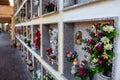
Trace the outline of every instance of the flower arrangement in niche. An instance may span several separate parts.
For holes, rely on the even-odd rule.
[[[56,53],[55,55],[52,51],[52,48],[49,48],[46,50],[48,59],[51,64],[55,64],[54,63],[56,60]]]
[[[43,80],[54,80],[54,79],[46,70],[45,73],[43,77]]]
[[[67,61],[72,63],[73,65],[71,68],[71,74],[72,74],[75,76],[73,77],[80,78],[83,80],[90,80],[88,79],[92,78],[93,74],[93,72],[91,68],[89,66],[89,62],[85,60],[82,60],[80,65],[79,66],[78,57],[78,53],[75,51],[71,51],[67,53],[66,56]]]
[[[93,74],[94,73],[90,67],[89,64],[89,62],[85,60],[82,60],[80,66],[78,67],[76,67],[76,69],[73,74],[74,74],[75,77],[79,77],[83,80],[92,80]],[[72,66],[73,71],[75,67],[75,66],[76,65]]]
[[[101,73],[107,76],[111,76],[110,74],[112,71],[112,62],[113,58],[115,55],[115,53],[113,51],[113,38],[116,37],[117,33],[117,31],[114,25],[110,24],[104,24],[101,23],[94,25],[92,29],[87,29],[88,34],[89,33],[91,38],[87,40],[83,40],[84,43],[86,43],[86,47],[82,48],[85,50],[90,53],[91,57],[91,64],[93,64],[94,65],[92,69],[95,73]]]
[[[73,62],[75,58],[76,59],[78,57],[78,53],[75,51],[69,51],[71,52],[67,52],[66,57],[68,62]]]
[[[28,70],[31,72],[33,71],[33,66],[31,66],[27,65]]]
[[[34,75],[34,80],[41,80],[42,78],[41,77],[42,73],[41,75],[41,70],[37,70]]]
[[[38,28],[35,34],[34,43],[34,47],[35,45],[36,50],[39,50],[36,52],[41,52],[39,51],[40,49],[40,42],[41,36],[39,28]]]
[[[27,65],[32,66],[32,60],[27,60]]]
[[[51,1],[53,2],[48,2],[45,6],[45,11],[48,12],[57,11],[57,6],[55,5],[55,1]]]
[[[58,49],[58,29],[56,28],[49,28],[49,32],[50,44],[50,49],[49,47],[46,51],[48,59],[48,61],[52,64],[56,63],[57,59]]]
[[[27,59],[27,54],[28,56],[27,52],[23,52],[25,53],[22,55],[24,58],[25,59]]]

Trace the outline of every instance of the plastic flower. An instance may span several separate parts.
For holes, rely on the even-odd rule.
[[[45,51],[48,53],[52,53],[52,48],[49,48]]]
[[[89,44],[94,44],[95,43],[94,39],[90,38],[92,39],[89,39]]]
[[[95,25],[95,28],[98,29],[100,28],[100,23],[99,23]]]
[[[109,42],[110,40],[106,37],[102,37],[101,40],[104,44],[110,43]]]
[[[98,58],[94,58],[92,61],[93,63],[97,63],[98,62]]]
[[[103,47],[107,50],[112,50],[113,47],[112,44],[107,44]]]
[[[98,64],[102,66],[103,65],[103,61],[101,59],[100,61],[99,59]]]
[[[29,60],[28,59],[27,64],[31,65],[29,64],[32,64],[32,62],[33,61]]]
[[[103,48],[101,43],[97,43],[99,44],[96,44],[96,49],[98,50],[102,50]]]
[[[111,63],[112,63],[112,59],[109,59],[108,62]]]
[[[97,35],[98,38],[100,38],[104,35],[103,32],[98,32]]]
[[[104,27],[103,26],[103,30],[106,32],[110,33],[114,31],[114,27],[112,26],[108,26],[108,25]]]
[[[108,59],[109,55],[105,52],[104,51],[103,55],[105,59]]]
[[[93,51],[93,49],[91,48],[89,48],[89,52],[92,53]]]

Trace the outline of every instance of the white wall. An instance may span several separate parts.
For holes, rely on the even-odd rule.
[[[118,19],[117,21],[116,19],[117,26],[116,26],[118,30],[119,34],[120,34],[120,0],[102,0],[104,1],[97,2],[92,4],[91,2],[91,4],[87,4],[84,6],[80,6],[76,8],[70,10],[64,11],[64,16],[63,14],[64,20],[64,22],[68,22],[81,21],[92,20],[97,19],[95,20],[100,19],[104,19],[112,17],[117,17]],[[114,64],[115,65],[114,68],[114,73],[115,71],[113,78],[114,76],[113,80],[120,80],[120,35],[119,35],[118,35],[115,40],[115,52],[116,54]]]
[[[65,11],[64,14],[64,21],[69,21],[73,20],[71,21],[83,20],[88,19],[99,18],[108,17],[119,16],[120,18],[120,9],[119,11],[120,7],[120,0],[104,0],[99,2],[98,2],[91,4],[93,3],[89,4],[84,5],[86,6],[81,6],[77,8],[69,10],[70,11]]]

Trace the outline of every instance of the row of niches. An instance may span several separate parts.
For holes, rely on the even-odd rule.
[[[92,78],[96,78],[93,80],[107,80],[111,79],[112,75],[112,60],[114,56],[113,47],[113,39],[116,35],[117,32],[115,27],[114,26],[114,21],[110,20],[106,21],[102,21],[88,22],[82,22],[66,23],[64,24],[63,35],[63,43],[60,44],[63,44],[63,62],[64,60],[63,64],[59,64],[58,61],[60,57],[59,56],[60,53],[58,53],[59,46],[58,44],[60,40],[57,38],[60,36],[58,36],[60,32],[58,32],[59,30],[58,24],[44,24],[42,27],[42,32],[39,28],[40,31],[40,40],[38,40],[42,43],[38,43],[42,46],[42,53],[40,50],[43,59],[52,67],[57,71],[58,71],[58,67],[62,65],[64,66],[63,71],[63,75],[70,80],[78,80],[81,78],[83,79],[81,80],[85,80],[85,78],[89,78],[92,80]],[[105,79],[101,79],[101,75],[94,75],[97,73],[102,73],[107,76],[110,76]],[[35,29],[36,31],[38,28]],[[36,32],[35,30],[33,33]],[[34,25],[33,30],[34,30],[34,26],[35,27]],[[91,75],[88,74],[91,73]],[[39,49],[41,48],[40,46]],[[77,77],[79,78],[74,78]],[[91,32],[92,31],[94,32]]]
[[[54,12],[58,11],[58,1],[56,0],[43,0],[42,3],[43,4],[41,5],[40,0],[34,0],[30,1],[32,0],[27,0],[27,1],[19,12],[16,16],[15,18],[15,22],[18,23],[23,22],[29,20],[33,18],[40,17],[40,16],[42,12],[42,16],[43,15],[47,13]],[[42,11],[41,9],[41,6],[42,6]]]
[[[42,66],[38,60],[25,48],[18,40],[17,43],[17,48],[20,54],[22,59],[25,64],[26,68],[29,72],[28,76],[29,75],[32,76],[28,78],[32,78],[32,80],[56,80],[54,76],[46,69]]]
[[[77,4],[78,4],[82,5],[87,4],[98,0],[64,0],[64,8],[76,5]]]
[[[30,20],[34,18],[42,16],[46,14],[55,13],[59,11],[59,6],[61,6],[57,4],[59,4],[59,1],[57,0],[41,0],[43,1],[37,0],[27,0],[25,4],[23,6],[19,12],[16,16],[15,19],[15,23],[26,22],[24,21]],[[96,1],[98,0],[65,0],[63,1],[64,7],[64,8],[72,6],[78,4],[85,4]],[[15,10],[17,6],[18,3],[19,5],[19,0],[15,5]],[[40,3],[41,1],[42,3],[43,4]]]

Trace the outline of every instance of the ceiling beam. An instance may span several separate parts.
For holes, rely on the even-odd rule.
[[[14,7],[10,6],[0,5],[0,15],[13,15],[14,13],[14,9],[13,11]]]

